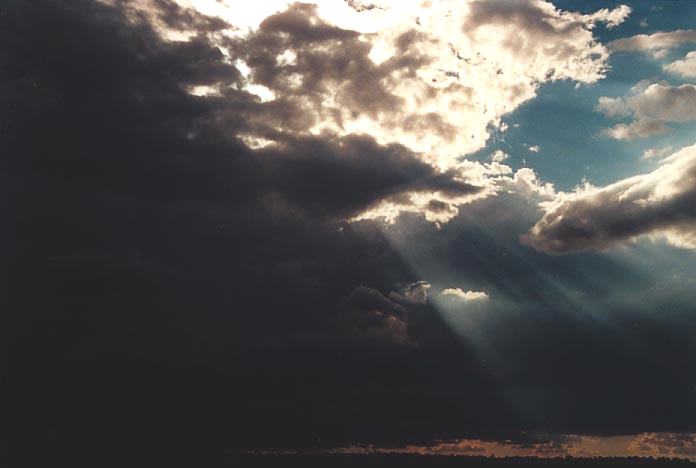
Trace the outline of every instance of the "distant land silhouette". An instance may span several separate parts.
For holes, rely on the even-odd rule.
[[[527,457],[515,457],[495,458],[479,456],[450,455],[386,454],[272,454],[268,455],[200,452],[161,452],[133,453],[126,449],[122,451],[93,451],[88,448],[82,453],[48,452],[40,453],[30,452],[8,459],[0,459],[0,468],[20,468],[57,466],[113,468],[153,468],[157,467],[176,468],[296,468],[503,468],[580,468],[589,467],[612,468],[644,468],[669,467],[696,468],[696,463],[685,459],[668,458],[620,457],[575,458],[571,457],[545,458]]]
[[[580,458],[565,457],[559,458],[516,457],[494,458],[471,456],[409,455],[394,454],[381,455],[251,455],[233,456],[229,458],[230,466],[251,468],[291,467],[312,468],[412,468],[468,468],[472,467],[497,468],[537,467],[556,468],[606,467],[611,468],[624,467],[628,468],[653,467],[696,467],[696,463],[683,459],[626,457]]]

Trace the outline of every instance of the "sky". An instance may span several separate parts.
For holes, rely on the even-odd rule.
[[[696,29],[696,1],[328,0],[300,3],[277,0],[19,0],[0,3],[0,229],[2,322],[0,445],[7,456],[113,451],[199,451],[400,452],[507,455],[628,455],[696,458]]]

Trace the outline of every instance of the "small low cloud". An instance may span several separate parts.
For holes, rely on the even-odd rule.
[[[651,118],[644,118],[627,124],[625,123],[618,124],[610,128],[604,130],[603,134],[611,138],[618,140],[631,140],[663,134],[669,131],[669,127],[659,120]]]
[[[459,288],[447,288],[442,291],[441,295],[446,296],[450,298],[462,301],[479,301],[488,299],[489,295],[483,291],[473,291],[471,290],[465,291]]]
[[[514,193],[523,197],[535,200],[539,202],[544,202],[554,200],[557,194],[553,184],[540,180],[538,176],[534,170],[530,168],[521,168],[515,172],[513,176],[499,180],[500,187],[510,193]]]
[[[527,147],[528,151],[535,153],[539,153],[541,148],[540,147],[539,145],[530,145]]]
[[[674,61],[663,66],[664,70],[672,74],[678,75],[687,78],[692,78],[696,77],[696,51],[690,51],[683,59]]]
[[[501,163],[505,161],[509,158],[508,154],[501,150],[496,150],[495,152],[491,154],[491,161],[494,162]]]
[[[666,32],[659,32],[652,34],[640,34],[625,38],[618,39],[610,42],[607,46],[610,52],[637,52],[651,55],[656,58],[662,58],[671,50],[684,44],[692,43],[696,43],[696,30],[677,30]]]
[[[649,148],[643,152],[642,159],[660,159],[670,154],[673,150],[672,146],[669,145],[664,147],[658,148]]]

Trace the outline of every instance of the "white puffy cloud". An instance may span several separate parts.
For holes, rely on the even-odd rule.
[[[557,195],[553,184],[541,181],[532,168],[520,168],[510,177],[502,177],[497,180],[497,185],[506,192],[518,195],[526,199],[530,199],[542,203],[554,200]]]
[[[662,158],[673,152],[673,147],[669,145],[661,148],[650,148],[644,151],[642,157],[644,159],[657,159]]]
[[[526,148],[531,152],[536,153],[540,152],[540,148],[541,149],[539,145],[530,145]]]
[[[626,97],[613,98],[601,96],[596,109],[609,117],[632,117],[633,121],[626,123],[620,123],[604,132],[612,138],[623,140],[645,137],[667,132],[669,128],[665,123],[674,122],[684,122],[696,119],[696,86],[689,84],[678,86],[672,86],[654,83],[646,86],[642,83],[632,89],[633,94]]]
[[[501,150],[497,150],[492,154],[491,155],[491,161],[494,162],[501,163],[503,162],[509,158],[508,154]]]
[[[644,118],[628,123],[620,123],[604,131],[604,134],[612,138],[619,140],[631,140],[639,138],[644,138],[665,133],[669,131],[669,128],[662,121],[652,118]]]
[[[684,77],[691,78],[696,77],[696,51],[690,51],[683,59],[674,61],[668,64],[664,65],[664,70],[670,73]]]
[[[521,240],[525,243],[541,251],[558,254],[591,249],[606,249],[630,242],[642,236],[661,237],[674,246],[696,249],[696,144],[682,149],[663,160],[654,171],[622,180],[604,187],[595,187],[588,185],[571,193],[559,193],[554,200],[545,204],[546,213]]]
[[[657,58],[661,58],[670,50],[687,43],[696,43],[696,30],[677,30],[666,32],[659,32],[651,34],[641,34],[625,38],[618,39],[611,42],[607,45],[608,49],[612,52],[639,52],[649,54]]]
[[[603,22],[610,28],[615,28],[621,24],[629,17],[633,10],[627,5],[619,5],[619,6],[611,10],[604,8],[592,14],[587,16],[588,21]]]
[[[476,301],[485,300],[489,298],[488,294],[483,291],[473,291],[471,290],[465,291],[459,288],[446,288],[440,294],[457,300],[464,301]]]
[[[673,122],[683,122],[696,118],[696,86],[687,84],[676,87],[658,84],[651,84],[641,93],[635,96],[628,98],[627,103],[633,114],[639,117],[646,116],[651,116],[664,121]]]

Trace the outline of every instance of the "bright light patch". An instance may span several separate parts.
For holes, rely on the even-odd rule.
[[[489,298],[488,294],[483,291],[465,291],[459,288],[448,288],[443,290],[441,294],[450,298],[462,301],[476,301],[485,300]]]
[[[197,86],[193,86],[188,89],[189,94],[197,96],[220,96],[220,89],[216,86],[202,85]]]

